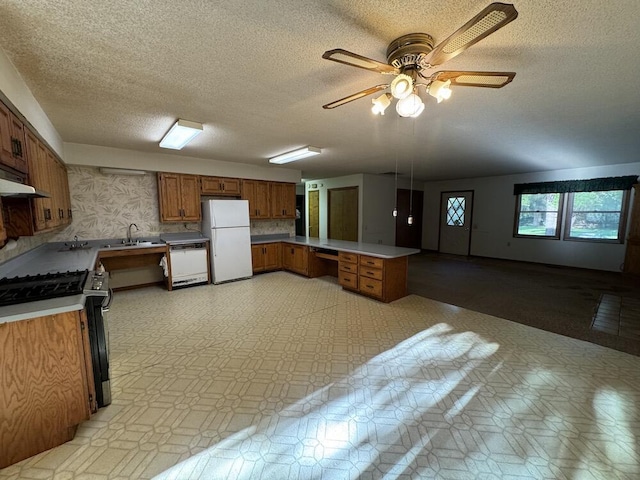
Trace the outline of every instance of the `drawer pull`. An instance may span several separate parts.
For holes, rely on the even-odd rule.
[[[367,288],[371,289],[375,288],[371,285],[366,285]]]

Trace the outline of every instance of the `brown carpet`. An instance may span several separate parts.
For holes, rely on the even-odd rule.
[[[409,257],[409,291],[414,294],[567,336],[584,340],[636,355],[640,355],[640,340],[592,329],[592,324],[601,296],[607,294],[636,300],[640,298],[640,278],[625,274],[476,257],[462,257],[431,252],[425,252]]]

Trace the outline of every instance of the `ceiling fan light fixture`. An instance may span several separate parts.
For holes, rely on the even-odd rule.
[[[289,152],[285,153],[269,159],[270,163],[278,164],[282,164],[291,162],[312,156],[317,155],[321,153],[321,149],[316,147],[310,146],[309,146]]]
[[[380,96],[372,100],[372,113],[377,114],[384,115],[386,108],[388,108],[391,102],[392,95],[388,93],[385,93]]]
[[[203,125],[200,123],[178,119],[162,139],[159,144],[160,148],[165,148],[177,150],[181,149],[203,131]]]
[[[448,80],[445,82],[437,80],[433,80],[429,85],[427,89],[428,94],[437,99],[438,104],[439,103],[450,98],[452,93],[450,88],[451,80]]]
[[[410,94],[409,96],[398,101],[396,105],[396,110],[399,115],[403,117],[417,117],[424,109],[424,104],[419,96],[415,94]]]
[[[395,77],[390,86],[391,94],[397,99],[402,99],[406,98],[412,94],[413,88],[413,79],[408,75],[404,74],[400,74]]]

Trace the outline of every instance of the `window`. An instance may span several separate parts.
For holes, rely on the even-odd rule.
[[[563,202],[563,194],[559,193],[542,193],[538,194],[524,194],[518,195],[515,236],[525,236],[542,237],[560,239],[560,233],[561,210]]]
[[[623,239],[626,215],[627,197],[627,191],[621,190],[609,190],[607,191],[575,192],[569,194],[567,210],[567,223],[564,238],[568,240],[581,240],[611,242],[622,243]]]
[[[447,203],[447,215],[446,220],[448,226],[458,226],[463,227],[465,222],[465,197],[449,197]]]
[[[560,226],[563,225],[563,240],[596,242],[623,243],[626,225],[627,212],[631,188],[638,182],[638,175],[627,176],[545,182],[514,184],[514,194],[517,198],[514,231],[514,237],[543,238],[561,239]],[[565,222],[560,219],[564,214]]]

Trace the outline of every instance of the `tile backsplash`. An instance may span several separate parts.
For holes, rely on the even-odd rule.
[[[192,231],[200,231],[200,223],[175,224],[161,223],[159,217],[157,180],[155,173],[139,176],[117,175],[104,175],[95,167],[67,166],[73,216],[72,224],[59,232],[40,234],[33,237],[21,237],[14,243],[0,250],[0,263],[47,242],[72,240],[75,235],[81,240],[121,238],[126,237],[129,224],[135,223],[140,230],[134,233],[139,237],[157,236],[162,233]],[[280,234],[295,235],[295,220],[261,220],[251,222],[251,235]]]

